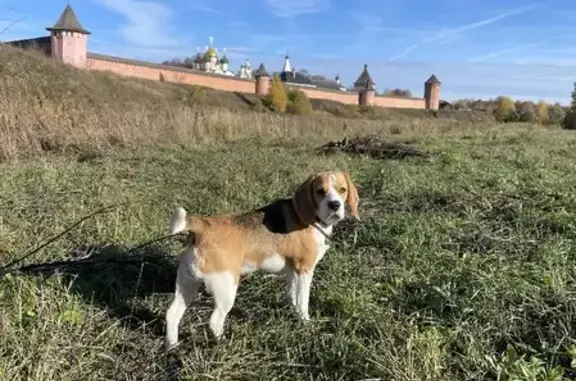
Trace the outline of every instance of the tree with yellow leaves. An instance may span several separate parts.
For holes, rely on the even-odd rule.
[[[515,120],[517,115],[516,114],[516,109],[514,101],[510,97],[501,96],[496,99],[497,105],[493,112],[495,119],[500,122],[510,122]]]
[[[537,103],[536,109],[536,113],[537,119],[539,124],[544,125],[548,125],[549,123],[549,107],[548,105],[545,101],[541,100]]]
[[[272,109],[278,112],[283,113],[285,112],[288,104],[288,97],[286,88],[284,83],[283,83],[278,75],[275,75],[271,83],[269,91],[266,97],[266,100],[270,107]]]

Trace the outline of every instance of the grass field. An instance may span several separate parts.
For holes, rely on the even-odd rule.
[[[6,60],[0,61],[0,81],[14,96],[1,98],[0,146],[4,161],[0,166],[0,267],[57,234],[82,217],[112,203],[120,206],[90,219],[32,257],[25,264],[67,260],[90,252],[92,256],[51,275],[35,273],[13,274],[0,279],[0,379],[36,381],[69,380],[164,380],[175,366],[163,351],[164,313],[172,297],[178,243],[161,242],[127,253],[130,248],[165,234],[168,212],[178,204],[199,215],[247,210],[289,195],[313,171],[347,169],[359,188],[361,223],[344,222],[336,231],[332,247],[318,267],[311,294],[311,325],[302,325],[284,302],[282,279],[257,273],[241,283],[236,306],[227,321],[225,337],[219,344],[211,341],[207,324],[212,304],[204,289],[181,323],[182,380],[503,380],[560,381],[576,377],[576,296],[575,292],[576,138],[571,132],[527,126],[472,124],[450,119],[396,117],[387,119],[346,119],[320,114],[305,118],[170,103],[172,93],[184,90],[166,84],[124,80],[104,74],[82,73],[31,57],[23,62],[55,76],[51,80],[77,97],[63,104],[64,90],[49,90],[48,81],[31,69],[18,77],[10,77],[17,64]],[[384,139],[405,141],[432,154],[432,159],[379,160],[341,154],[320,157],[313,148],[331,138],[376,132]],[[207,118],[192,123],[188,117],[198,110]],[[137,90],[127,95],[119,90],[132,87]]]
[[[360,189],[362,223],[343,225],[337,231],[333,248],[320,264],[311,296],[313,323],[303,327],[283,302],[283,283],[278,278],[255,275],[242,282],[236,308],[228,320],[226,337],[221,344],[211,343],[207,323],[212,304],[204,292],[183,320],[182,379],[256,380],[289,379],[341,380],[445,380],[496,379],[498,373],[521,375],[524,367],[535,375],[524,380],[561,380],[550,376],[556,367],[562,367],[568,380],[574,355],[576,310],[574,255],[575,219],[574,135],[564,132],[516,128],[508,130],[426,135],[412,139],[415,145],[435,154],[432,160],[383,161],[340,155],[321,157],[314,154],[310,145],[276,146],[243,141],[218,148],[191,150],[171,148],[148,150],[123,150],[95,157],[66,156],[4,164],[0,186],[0,250],[5,263],[100,207],[120,202],[127,204],[109,213],[95,216],[28,262],[69,259],[71,250],[93,245],[104,253],[116,253],[165,233],[168,211],[177,204],[199,214],[245,210],[288,195],[311,172],[327,169],[348,169]],[[160,243],[118,259],[146,258],[146,262],[137,261],[72,268],[71,274],[46,278],[33,275],[13,275],[0,281],[0,370],[5,380],[159,380],[164,376],[167,363],[163,353],[163,315],[173,291],[176,244]],[[517,355],[503,356],[509,346]]]

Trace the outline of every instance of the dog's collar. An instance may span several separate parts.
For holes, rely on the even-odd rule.
[[[329,226],[323,222],[320,218],[316,217],[314,223],[313,221],[312,226],[318,230],[327,240],[330,240],[331,239],[329,235],[324,231],[323,227],[325,228]]]

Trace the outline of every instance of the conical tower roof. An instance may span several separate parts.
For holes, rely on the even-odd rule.
[[[270,76],[266,69],[265,68],[264,63],[261,63],[256,72],[255,71],[255,76],[258,77],[268,77]]]
[[[365,64],[363,70],[357,79],[354,83],[354,87],[362,89],[366,89],[375,85],[369,73],[367,68],[367,64]]]
[[[433,73],[430,78],[426,81],[426,83],[437,84],[435,83],[439,84],[441,83],[438,79]]]
[[[80,23],[71,6],[68,4],[62,13],[60,17],[54,26],[45,29],[49,31],[68,31],[81,33],[86,34],[90,34],[90,32],[83,28]]]

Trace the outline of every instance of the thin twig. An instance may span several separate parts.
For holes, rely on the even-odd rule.
[[[119,258],[151,244],[179,236],[186,236],[186,233],[177,233],[160,237],[139,245],[124,252],[115,255],[111,257],[106,257],[99,259],[94,258],[92,259],[74,260],[58,261],[46,263],[32,264],[16,268],[0,273],[0,277],[7,274],[9,272],[29,273],[30,272],[44,272],[49,270],[53,271],[60,268],[68,266],[81,266],[108,263],[125,263],[123,264],[132,263],[143,263],[143,260],[138,260],[126,258]]]
[[[0,278],[9,272],[10,272],[10,268],[14,267],[16,264],[20,263],[29,257],[37,253],[41,250],[57,240],[72,230],[72,229],[88,219],[96,215],[104,213],[119,205],[117,204],[109,206],[100,209],[82,218],[73,224],[57,235],[49,239],[44,243],[39,246],[21,257],[4,266],[0,270]]]
[[[26,17],[20,17],[22,18],[13,21],[3,29],[0,32],[0,36],[1,36],[13,26],[19,22],[23,21]]]
[[[162,236],[139,245],[134,247],[123,253],[121,253],[125,255],[133,252],[146,246],[171,238],[179,236],[186,236],[189,234],[187,233],[179,232],[181,233],[177,233],[169,235]]]

